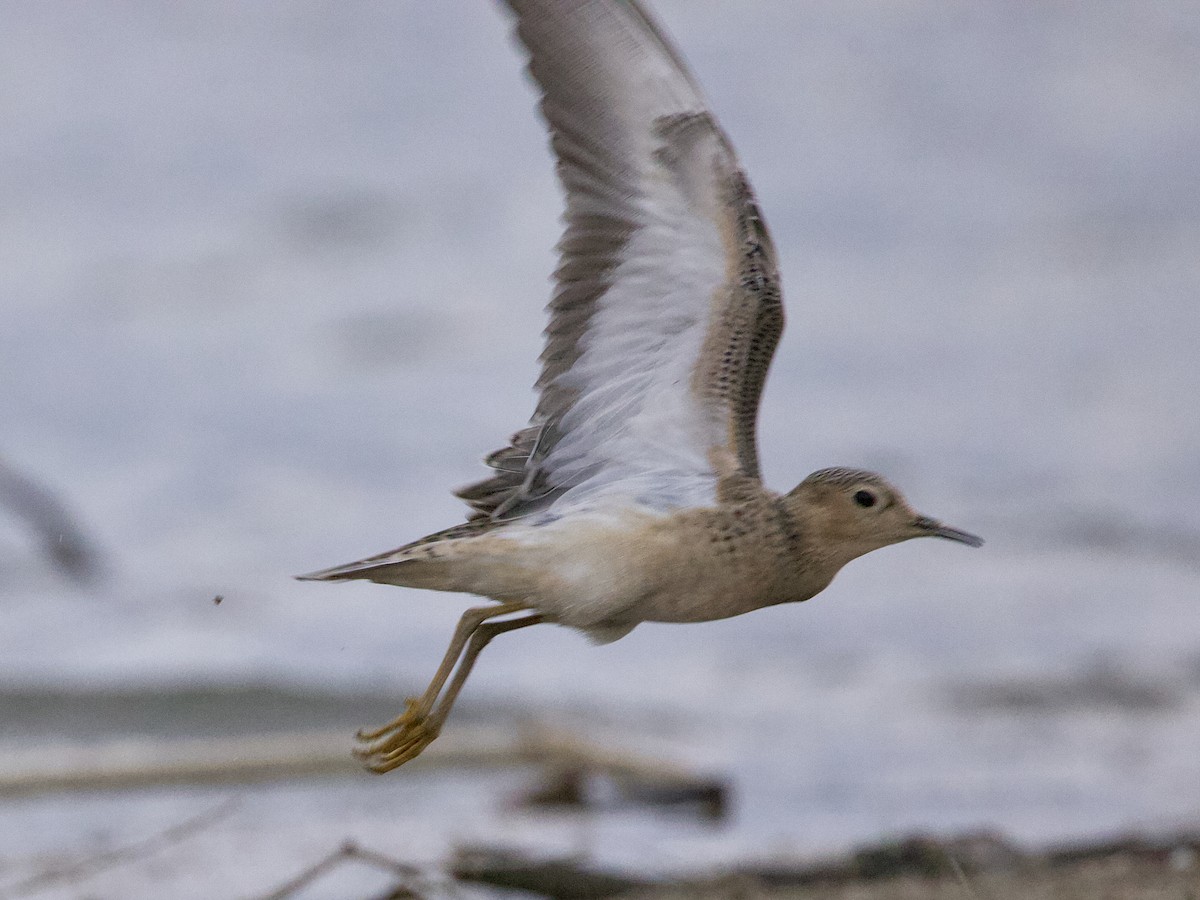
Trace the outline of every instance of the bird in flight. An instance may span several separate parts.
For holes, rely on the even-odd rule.
[[[429,688],[389,724],[358,734],[366,767],[383,773],[414,759],[438,735],[482,648],[501,633],[545,622],[575,628],[601,643],[617,640],[642,622],[703,622],[808,599],[825,588],[844,564],[870,551],[916,537],[940,537],[978,547],[981,539],[915,512],[882,476],[848,467],[817,470],[786,494],[769,490],[761,483],[755,426],[761,391],[784,321],[775,250],[745,174],[692,76],[659,27],[636,0],[507,0],[537,86],[567,204],[534,412],[529,423],[486,460],[494,474],[457,492],[472,508],[467,521],[377,556],[300,577],[310,581],[354,580],[480,595],[494,602],[465,611]]]

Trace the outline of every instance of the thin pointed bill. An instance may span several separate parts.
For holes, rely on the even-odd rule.
[[[939,537],[958,542],[974,547],[980,547],[985,542],[979,537],[970,533],[945,525],[935,519],[919,516],[914,523],[921,536]]]

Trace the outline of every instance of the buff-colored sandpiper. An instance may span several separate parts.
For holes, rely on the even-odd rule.
[[[388,771],[414,758],[437,736],[480,651],[496,634],[544,622],[578,628],[600,643],[617,640],[642,622],[701,622],[808,599],[824,589],[843,565],[867,552],[915,537],[938,536],[978,547],[979,538],[918,515],[880,475],[844,468],[818,470],[785,495],[771,492],[760,481],[755,432],[760,392],[784,322],[774,249],[744,173],[690,74],[657,26],[635,0],[508,0],[538,86],[568,204],[535,409],[530,424],[486,460],[496,474],[457,493],[474,509],[467,522],[380,555],[302,577],[315,580],[366,579],[385,584],[477,594],[497,602],[465,612],[433,681],[393,722],[358,736],[366,744],[359,754],[374,772]]]

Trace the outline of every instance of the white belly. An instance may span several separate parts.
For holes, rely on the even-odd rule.
[[[615,640],[643,621],[672,622],[699,622],[728,617],[776,602],[764,589],[764,566],[757,560],[718,558],[710,543],[666,515],[623,511],[618,515],[574,517],[539,527],[514,527],[479,539],[473,561],[462,569],[469,580],[459,588],[499,600],[524,602],[559,624],[584,630],[597,640]]]

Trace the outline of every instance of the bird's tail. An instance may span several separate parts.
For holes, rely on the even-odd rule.
[[[301,581],[327,581],[368,580],[377,583],[438,590],[460,590],[451,584],[454,553],[446,553],[448,544],[457,540],[476,536],[491,528],[491,522],[477,520],[452,527],[426,536],[394,550],[349,563],[297,576]]]

